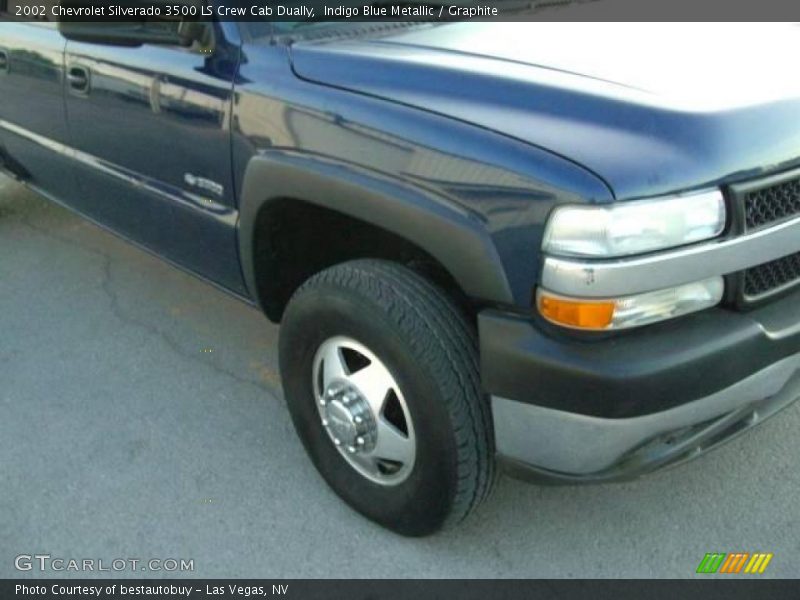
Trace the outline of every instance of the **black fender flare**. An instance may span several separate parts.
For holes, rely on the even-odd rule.
[[[479,218],[440,195],[388,176],[320,156],[278,151],[268,151],[251,158],[245,171],[240,195],[238,237],[240,257],[245,283],[252,297],[259,302],[254,251],[257,216],[261,210],[272,202],[295,199],[333,210],[396,234],[425,251],[442,264],[469,297],[500,304],[512,304],[513,296],[497,250],[487,230]]]

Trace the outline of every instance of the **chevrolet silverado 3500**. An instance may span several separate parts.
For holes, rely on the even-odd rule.
[[[5,22],[0,24],[0,164],[4,171],[42,194],[257,306],[281,327],[279,349],[284,392],[297,432],[319,473],[344,500],[370,519],[406,535],[423,535],[461,521],[488,496],[498,468],[539,481],[574,483],[624,480],[695,457],[770,417],[800,395],[800,79],[770,66],[776,56],[800,56],[797,26],[578,25],[517,23],[188,23],[153,20],[137,25]]]

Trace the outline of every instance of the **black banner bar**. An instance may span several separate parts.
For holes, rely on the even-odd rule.
[[[150,599],[233,600],[261,598],[288,598],[300,600],[398,600],[402,599],[425,600],[564,600],[568,599],[585,600],[689,600],[790,599],[800,597],[800,586],[797,581],[783,580],[736,579],[715,577],[701,580],[439,580],[129,580],[0,580],[0,595],[3,599],[68,600],[93,598],[100,600],[123,599]]]
[[[627,21],[800,21],[800,0],[763,0],[743,2],[730,2],[726,0],[0,0],[0,20],[46,21],[67,20],[80,21],[137,22],[153,19],[244,21],[442,21]]]

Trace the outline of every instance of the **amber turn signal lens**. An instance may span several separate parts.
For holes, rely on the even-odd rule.
[[[574,328],[593,330],[600,330],[608,328],[613,322],[615,307],[615,302],[593,302],[569,300],[541,293],[539,297],[539,312],[547,319],[557,324]]]

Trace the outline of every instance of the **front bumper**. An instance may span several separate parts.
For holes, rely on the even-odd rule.
[[[579,340],[542,333],[530,320],[487,310],[479,316],[483,385],[491,396],[497,449],[500,461],[515,475],[564,482],[587,482],[626,479],[693,458],[765,420],[800,397],[800,296],[796,293],[749,313],[716,309],[605,340]]]

